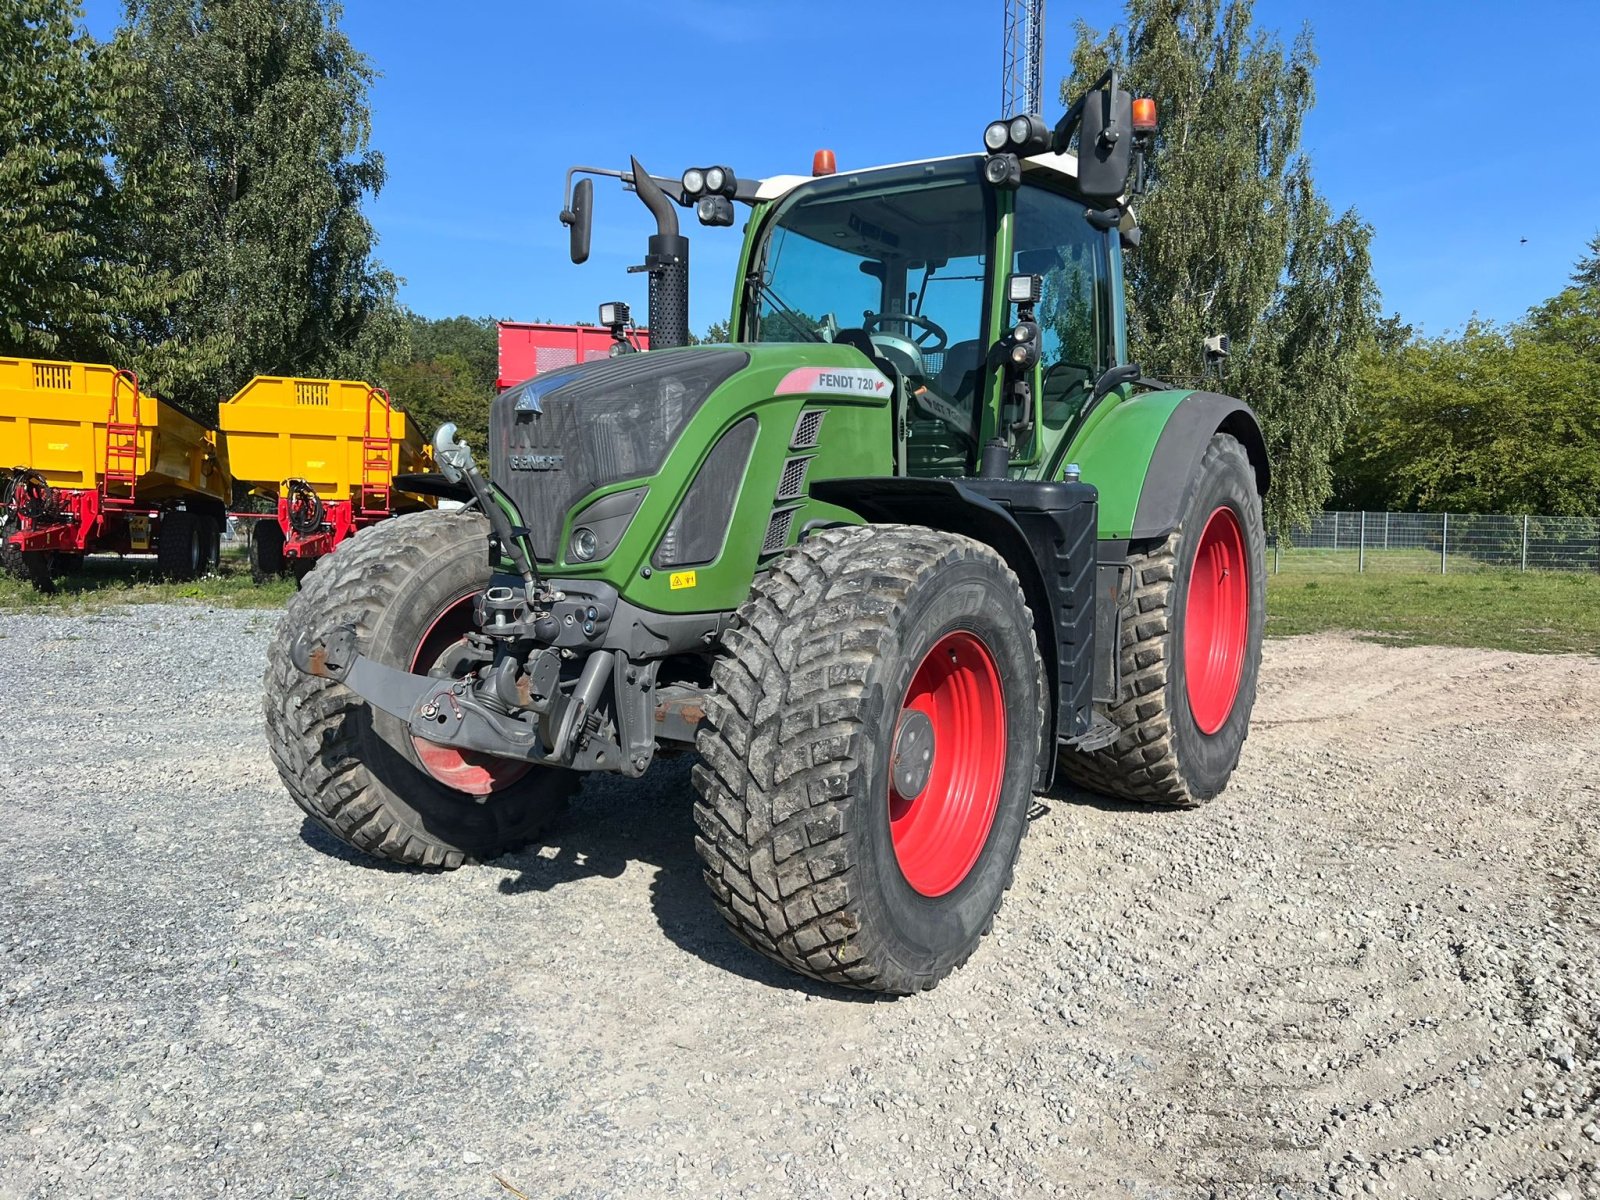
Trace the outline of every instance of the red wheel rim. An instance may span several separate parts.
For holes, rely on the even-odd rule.
[[[442,745],[413,735],[412,742],[420,764],[431,777],[448,787],[472,795],[488,795],[517,781],[527,774],[532,764]],[[447,604],[429,625],[410,664],[411,672],[432,673],[445,668],[451,651],[475,625],[474,604],[478,593],[473,591]]]
[[[1233,710],[1241,682],[1250,613],[1249,577],[1243,532],[1236,512],[1224,505],[1211,514],[1201,534],[1189,583],[1184,616],[1184,664],[1189,706],[1197,726],[1208,736],[1220,730]]]
[[[947,634],[929,651],[917,669],[904,698],[892,745],[889,790],[889,823],[894,852],[904,879],[919,894],[932,897],[948,894],[967,877],[985,845],[997,811],[1006,760],[1005,698],[997,665],[986,644],[969,632]],[[931,725],[932,753],[924,785],[903,797],[895,780],[908,719],[925,728]]]

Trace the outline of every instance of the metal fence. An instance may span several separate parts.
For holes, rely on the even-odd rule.
[[[1362,512],[1324,512],[1280,543],[1276,537],[1269,541],[1269,568],[1275,572],[1368,571],[1452,573],[1488,570],[1600,572],[1600,522],[1592,518],[1529,515]]]

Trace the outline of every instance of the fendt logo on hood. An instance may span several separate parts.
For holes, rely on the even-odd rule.
[[[564,465],[564,454],[555,454],[513,453],[508,456],[508,464],[511,470],[526,471],[545,471],[562,469]]]
[[[879,372],[870,368],[802,367],[790,371],[782,380],[776,390],[776,394],[826,394],[860,396],[889,396],[890,386],[888,379]]]

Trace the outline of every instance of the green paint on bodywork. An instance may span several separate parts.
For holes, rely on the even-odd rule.
[[[558,545],[568,547],[574,516],[601,496],[644,486],[649,490],[615,551],[603,561],[584,563],[559,560],[544,569],[555,578],[599,578],[614,585],[630,603],[661,613],[691,613],[732,610],[744,602],[762,560],[761,549],[774,509],[795,508],[789,539],[791,545],[809,521],[859,523],[859,516],[807,498],[783,503],[775,500],[783,467],[790,458],[809,458],[808,481],[854,476],[880,476],[893,474],[892,404],[889,395],[775,394],[784,377],[797,368],[809,366],[867,368],[865,357],[849,347],[817,342],[739,346],[750,355],[750,365],[716,389],[695,413],[655,476],[620,481],[583,499],[566,517]],[[650,560],[698,471],[721,437],[737,423],[752,415],[759,421],[758,431],[721,553],[712,563],[656,568]],[[790,441],[802,410],[827,410],[816,448],[792,451]],[[694,572],[694,586],[673,588],[671,576]]]
[[[1107,398],[1074,438],[1064,461],[1080,465],[1083,481],[1094,485],[1099,493],[1099,538],[1120,539],[1131,535],[1141,493],[1157,442],[1176,408],[1193,391],[1185,389],[1142,393],[1123,399]]]

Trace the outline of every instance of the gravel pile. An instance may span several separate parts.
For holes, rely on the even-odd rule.
[[[1459,650],[1391,649],[1327,637],[1268,643],[1255,728],[1234,787],[1199,813],[1152,812],[1066,792],[1040,797],[1014,892],[975,960],[931,995],[886,1003],[809,985],[737,946],[706,903],[693,851],[687,760],[664,761],[645,782],[592,779],[544,846],[447,876],[414,875],[355,857],[303,822],[273,776],[261,737],[258,679],[274,614],[152,606],[97,616],[0,616],[0,1113],[0,1197],[773,1196],[1600,1197],[1600,901],[1596,898],[1600,661]]]

